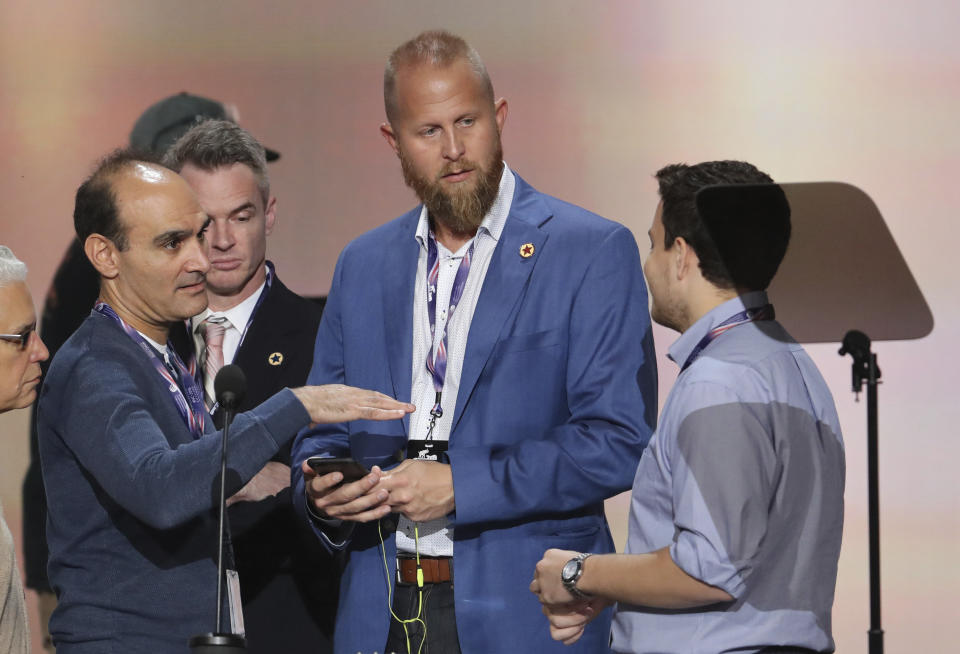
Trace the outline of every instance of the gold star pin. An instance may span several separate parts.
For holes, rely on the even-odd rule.
[[[523,244],[520,248],[519,253],[521,257],[525,258],[529,258],[533,255],[535,251],[535,247],[533,243],[527,243]]]
[[[278,366],[282,364],[284,356],[281,352],[275,352],[268,356],[268,363],[273,366]]]

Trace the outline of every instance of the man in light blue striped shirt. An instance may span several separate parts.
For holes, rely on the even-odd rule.
[[[618,602],[611,634],[615,652],[711,653],[724,652],[832,652],[831,617],[843,518],[844,456],[840,427],[831,394],[810,358],[776,321],[765,292],[785,253],[790,234],[789,205],[770,178],[747,163],[725,161],[666,167],[657,173],[661,198],[650,232],[651,248],[645,266],[654,320],[681,333],[668,355],[682,369],[664,407],[656,432],[642,458],[634,480],[626,554],[594,555],[548,549],[530,587],[544,603],[554,639],[575,642],[587,622],[609,603]],[[713,192],[712,210],[696,197],[701,188],[717,185],[733,185]]]

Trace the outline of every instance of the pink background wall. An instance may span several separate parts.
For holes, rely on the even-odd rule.
[[[955,597],[960,585],[960,512],[954,466],[960,455],[954,367],[960,312],[954,271],[960,160],[960,40],[960,6],[947,0],[766,2],[618,1],[356,2],[300,1],[167,2],[4,0],[0,7],[0,239],[28,263],[33,296],[40,302],[71,234],[73,193],[97,157],[126,142],[130,127],[145,106],[173,92],[188,90],[239,104],[243,124],[284,157],[270,169],[281,218],[268,249],[287,285],[304,294],[326,294],[337,254],[350,238],[402,212],[414,202],[376,128],[383,119],[380,87],[383,63],[391,48],[424,28],[447,27],[469,39],[485,58],[497,92],[511,102],[503,144],[509,164],[536,187],[629,225],[646,252],[646,232],[657,198],[652,173],[665,163],[739,157],[755,163],[782,182],[841,180],[863,188],[881,209],[935,316],[935,331],[923,340],[876,344],[884,381],[880,393],[884,608],[887,651],[950,651],[948,631],[960,618]],[[856,404],[849,390],[849,359],[840,359],[833,344],[809,348],[835,393],[848,448],[847,516],[834,615],[838,652],[865,651],[868,622],[864,403]],[[19,487],[27,461],[26,412],[1,415],[0,495],[8,522],[19,540]],[[608,510],[619,546],[625,539],[626,499],[611,500]],[[661,357],[661,401],[677,371]],[[675,335],[657,328],[658,351],[663,354]]]

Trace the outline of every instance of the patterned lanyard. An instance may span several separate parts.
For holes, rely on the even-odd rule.
[[[758,321],[772,320],[776,317],[772,303],[761,307],[747,309],[730,317],[705,335],[693,350],[682,367],[681,372],[687,369],[709,344],[721,334],[737,326],[748,323]]]
[[[183,389],[155,350],[138,331],[123,321],[109,305],[103,302],[98,302],[93,309],[116,322],[133,341],[138,344],[151,361],[157,371],[167,383],[169,391],[180,415],[195,438],[199,438],[203,435],[205,414],[202,391],[190,375],[188,369],[168,343],[167,349],[171,363],[177,370]]]
[[[430,412],[431,417],[428,429],[427,439],[431,438],[436,421],[443,413],[441,406],[441,396],[445,378],[447,362],[448,327],[461,299],[469,273],[474,250],[475,238],[471,243],[466,254],[462,259],[456,274],[451,292],[446,320],[439,344],[437,346],[436,321],[436,300],[439,271],[439,256],[434,234],[431,229],[428,236],[427,277],[427,306],[431,337],[431,347],[427,354],[426,365],[432,376],[436,397],[435,403]]]
[[[265,265],[265,283],[256,303],[244,328],[237,346],[237,351],[239,351],[255,315],[269,292],[274,276],[274,268],[272,262],[266,260]],[[201,372],[198,367],[196,357],[196,353],[191,349],[191,354],[187,366],[190,375],[198,384],[202,385]],[[187,321],[187,331],[192,343],[193,335],[193,325],[192,318]],[[210,413],[212,414],[219,408],[217,403],[211,409]]]

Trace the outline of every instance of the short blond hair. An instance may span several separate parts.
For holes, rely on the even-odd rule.
[[[420,65],[431,65],[437,67],[446,67],[458,61],[466,61],[478,77],[491,104],[495,101],[491,80],[484,64],[477,51],[462,38],[444,30],[433,30],[423,32],[395,49],[388,58],[384,74],[384,101],[387,120],[392,122],[397,110],[396,93],[396,75],[402,68]]]

